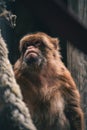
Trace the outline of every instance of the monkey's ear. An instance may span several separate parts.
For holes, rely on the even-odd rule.
[[[21,54],[23,51],[23,44],[20,40],[19,46],[19,50]]]
[[[55,49],[59,49],[59,39],[57,38],[52,38],[52,42],[55,48]]]
[[[19,43],[19,51],[22,52],[22,48],[23,50],[21,43]]]

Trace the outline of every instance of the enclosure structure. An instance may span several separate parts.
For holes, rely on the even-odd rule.
[[[84,111],[85,119],[85,130],[87,130],[87,57],[86,53],[85,53],[82,51],[77,48],[79,47],[75,47],[73,44],[73,43],[68,42],[67,45],[67,63],[68,67],[71,72],[74,79],[75,80],[81,95],[82,101],[82,106]],[[77,14],[77,16],[81,21],[81,23],[85,25],[86,29],[87,27],[87,0],[79,0],[76,2],[72,0],[69,0],[69,4],[68,6],[70,10],[74,11],[75,14]],[[85,46],[84,47],[83,42],[78,43],[81,44],[82,44],[84,48],[87,48],[86,45],[87,41],[83,41],[85,42]],[[83,34],[86,35],[87,35],[87,34]]]

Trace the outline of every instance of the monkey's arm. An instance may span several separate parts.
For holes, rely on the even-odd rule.
[[[0,35],[0,130],[8,130],[6,129],[11,130],[36,130],[36,129],[32,122],[28,109],[23,101],[20,89],[17,83],[16,82],[12,68],[12,67],[8,59],[8,51],[5,43],[2,37]]]
[[[67,101],[66,108],[65,112],[67,117],[69,120],[71,128],[71,130],[84,130],[84,124],[83,113],[80,105],[81,105],[80,101],[80,97],[79,93],[76,88],[75,88],[69,87],[71,88],[66,88],[65,92],[66,90],[66,94],[65,98]]]

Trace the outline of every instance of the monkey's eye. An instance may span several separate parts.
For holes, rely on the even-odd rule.
[[[41,48],[39,49],[44,49],[45,47],[45,46],[43,42],[37,41],[35,44],[35,46]]]
[[[35,45],[36,47],[40,47],[41,46],[41,42],[36,42]]]
[[[23,45],[22,51],[20,51],[24,53],[29,45],[29,42],[25,42]]]
[[[30,44],[29,42],[25,42],[24,45],[25,50]]]

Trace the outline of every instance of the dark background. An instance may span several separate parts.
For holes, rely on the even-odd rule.
[[[43,32],[47,33],[49,35],[54,37],[58,37],[60,40],[61,51],[63,58],[64,59],[62,59],[66,65],[66,42],[67,40],[59,33],[57,32],[58,28],[55,30],[52,29],[55,24],[51,21],[56,21],[56,17],[55,20],[52,16],[52,18],[50,18],[52,13],[53,11],[53,15],[55,13],[54,10],[49,10],[49,9],[52,5],[51,0],[50,2],[45,0],[39,1],[41,0],[16,0],[15,2],[11,2],[7,3],[7,9],[12,11],[13,14],[16,14],[17,17],[16,26],[14,29],[10,27],[9,23],[6,21],[5,20],[1,22],[2,34],[6,41],[8,45],[9,51],[9,57],[12,64],[16,63],[15,62],[18,58],[20,54],[18,50],[19,44],[19,40],[26,34],[40,31]],[[49,12],[48,16],[47,17],[42,19],[43,15],[43,13],[45,17],[46,11]],[[65,1],[62,0],[65,4],[66,7],[67,1],[65,0]],[[49,27],[49,25],[51,26],[52,24],[52,28]],[[50,23],[48,23],[49,21],[50,19]],[[47,6],[49,5],[50,7]],[[61,17],[61,12],[60,15]],[[39,10],[39,14],[38,12]],[[49,16],[50,13],[50,17]],[[60,28],[59,29],[60,31]]]

